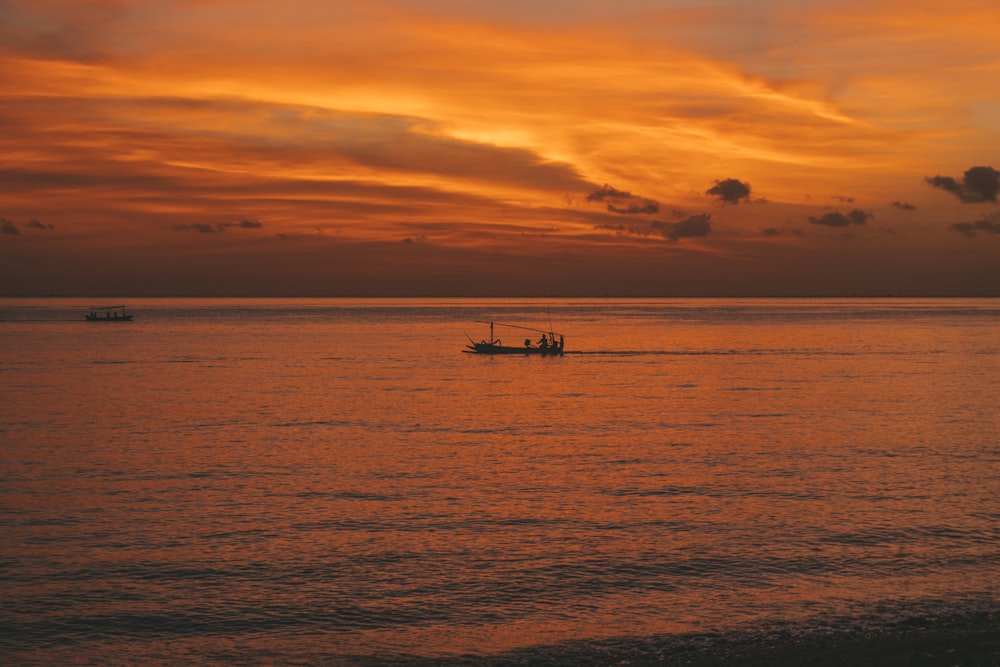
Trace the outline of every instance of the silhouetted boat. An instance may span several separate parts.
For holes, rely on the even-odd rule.
[[[470,342],[462,352],[473,354],[496,355],[521,355],[562,356],[564,352],[565,341],[563,335],[550,331],[516,325],[497,323],[490,321],[490,337],[488,341],[484,339],[477,342],[466,334]],[[536,343],[529,338],[525,339],[522,344],[514,345],[504,345],[501,340],[494,335],[494,326],[498,326],[541,333],[541,339]]]
[[[126,312],[126,307],[123,305],[120,306],[100,307],[92,307],[89,313],[85,317],[85,321],[98,322],[125,322],[133,320],[133,315]]]

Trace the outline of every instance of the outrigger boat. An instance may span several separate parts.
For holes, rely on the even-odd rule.
[[[473,354],[496,355],[521,355],[562,356],[564,352],[564,336],[555,332],[516,325],[481,321],[481,323],[490,325],[490,339],[477,342],[466,334],[470,342],[462,352]],[[532,342],[531,338],[525,338],[523,345],[505,346],[499,338],[495,337],[494,326],[500,326],[543,334],[537,343]]]
[[[100,307],[92,307],[89,314],[85,316],[85,321],[98,322],[124,322],[133,320],[133,315],[126,312],[126,307],[123,305],[120,306]]]

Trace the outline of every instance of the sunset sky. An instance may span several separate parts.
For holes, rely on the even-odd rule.
[[[1000,295],[1000,3],[977,0],[715,0],[530,0],[102,0],[0,0],[0,295],[853,295]]]

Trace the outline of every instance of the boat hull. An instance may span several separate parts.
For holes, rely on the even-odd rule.
[[[119,305],[115,306],[105,306],[91,307],[89,312],[85,317],[85,321],[92,322],[127,322],[132,321],[134,315],[127,313],[125,305]]]
[[[132,315],[107,317],[101,316],[95,316],[87,315],[84,320],[91,322],[126,322],[134,320]]]
[[[502,355],[541,356],[562,356],[564,349],[560,346],[548,347],[544,348],[540,347],[505,347],[501,345],[492,345],[488,343],[478,343],[468,346],[462,351],[471,354],[491,355],[489,356]]]

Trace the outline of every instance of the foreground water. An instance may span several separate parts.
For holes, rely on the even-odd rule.
[[[612,664],[639,656],[668,661],[678,647],[785,637],[809,638],[966,618],[991,624],[1000,605],[1000,435],[996,397],[1000,379],[1000,300],[491,300],[136,300],[132,323],[84,323],[87,301],[0,300],[0,661],[4,664],[348,664],[428,661]],[[467,336],[487,338],[489,319],[554,329],[567,335],[564,357],[482,357],[460,353]],[[520,345],[525,331],[496,329],[507,344]]]

